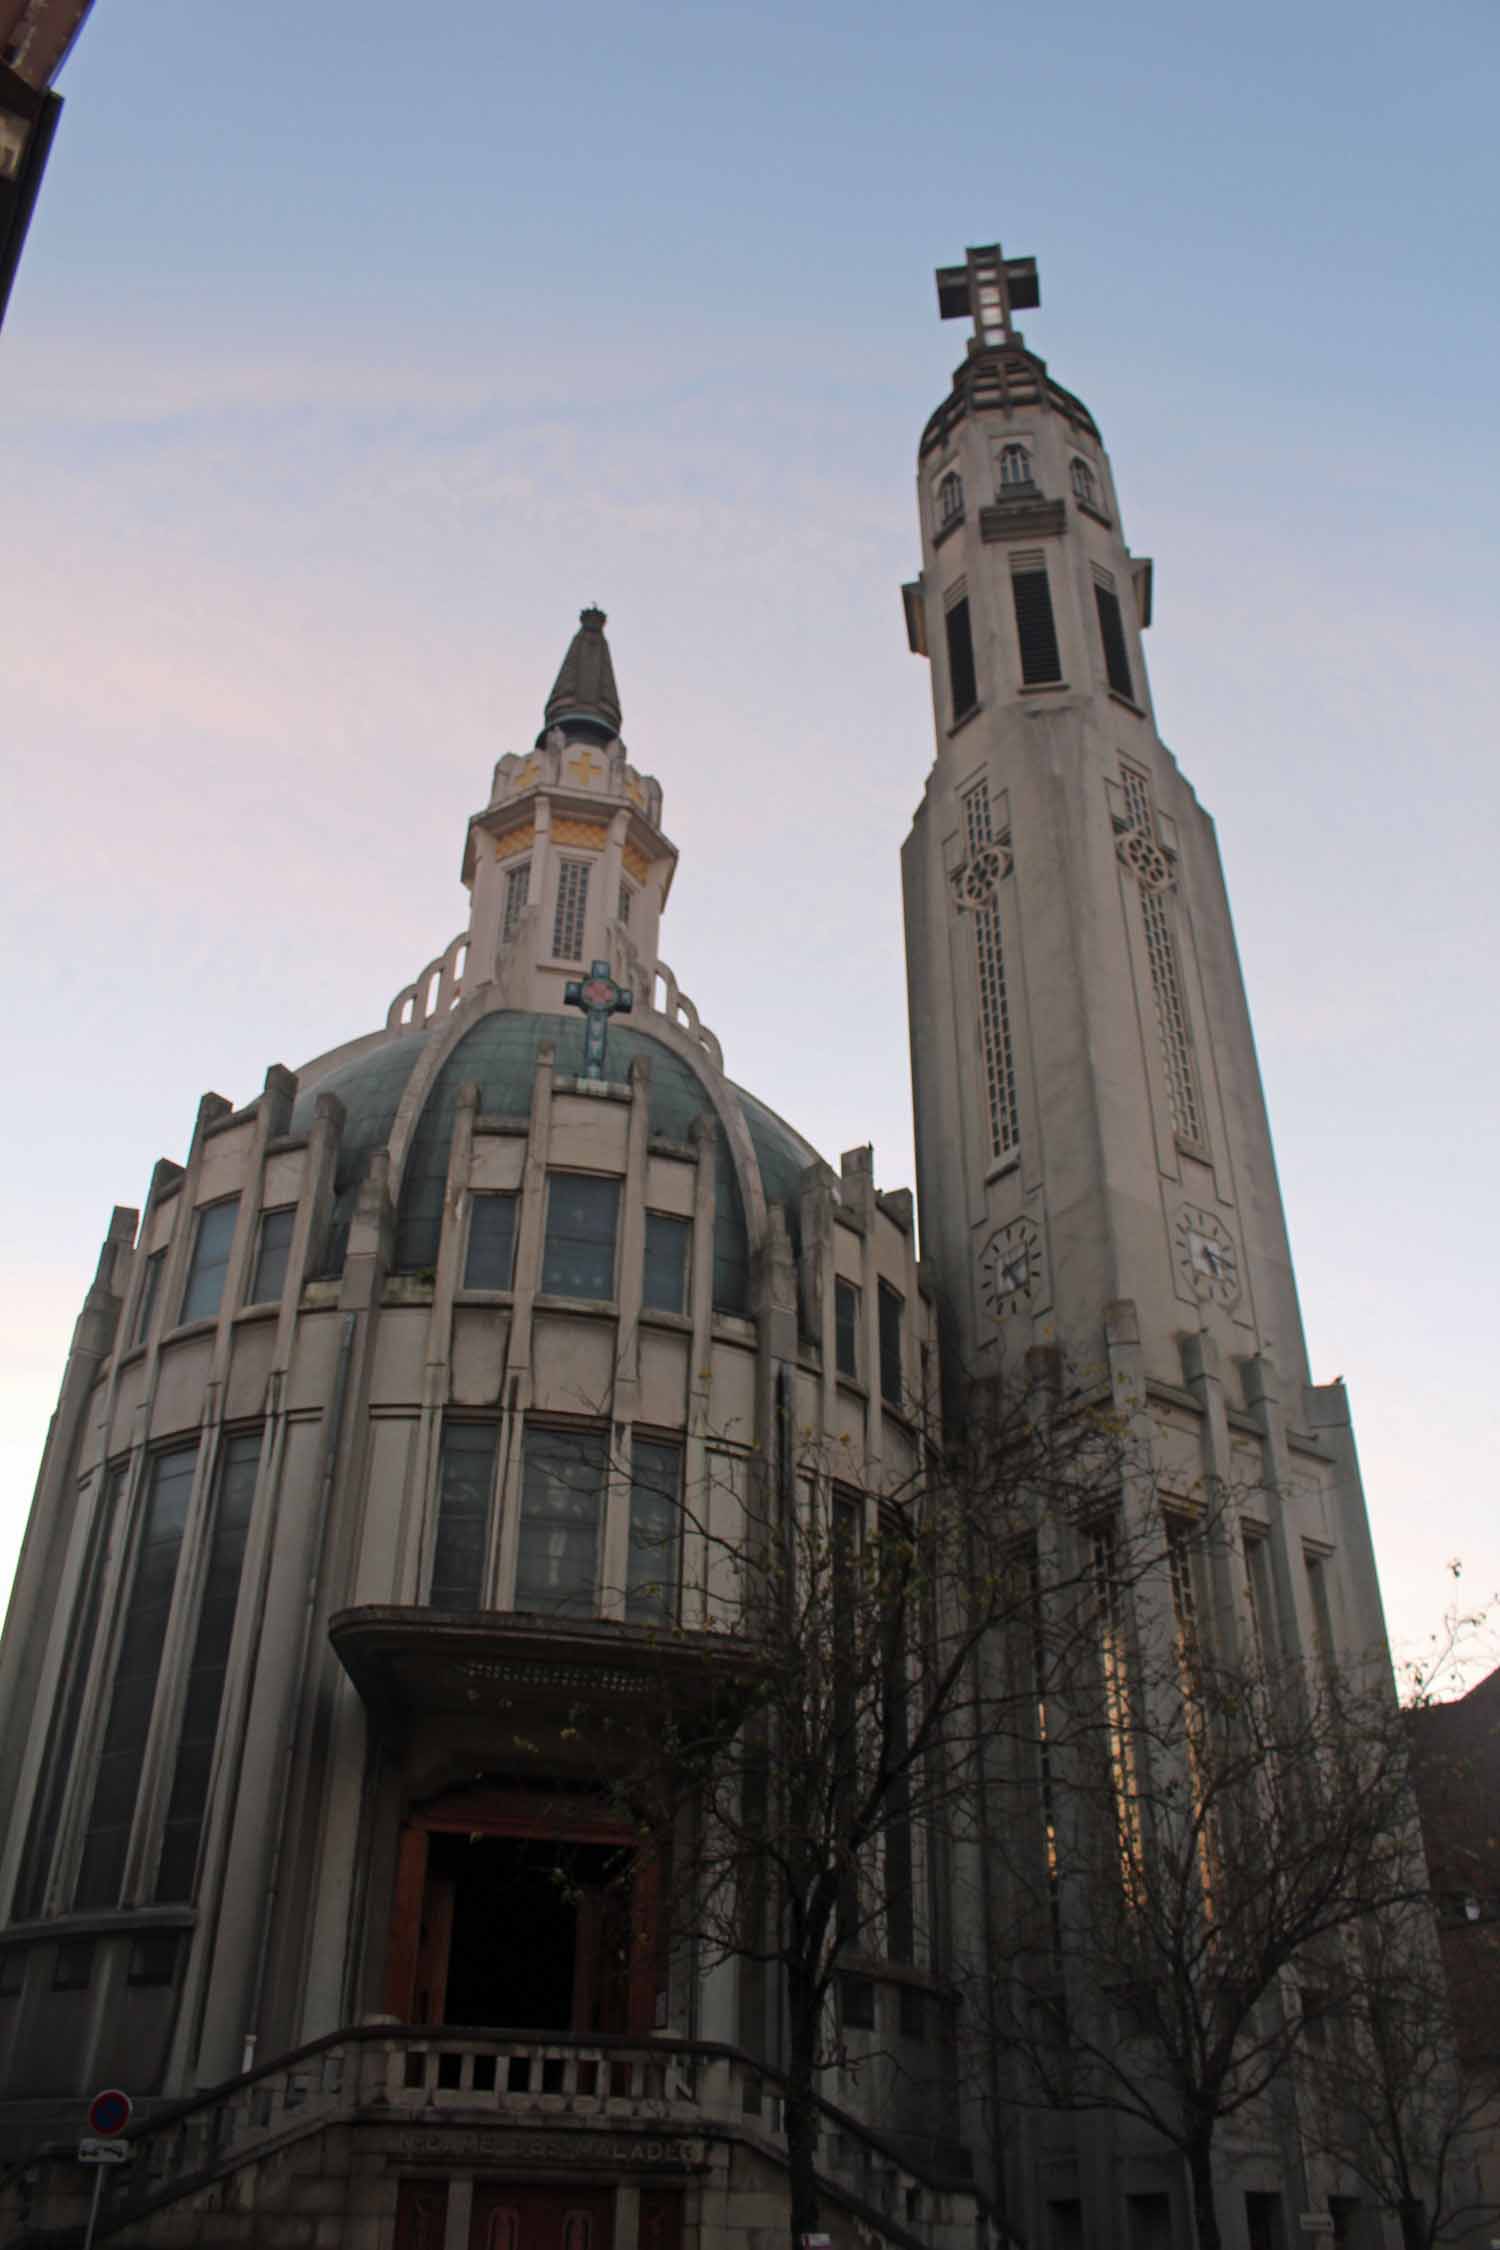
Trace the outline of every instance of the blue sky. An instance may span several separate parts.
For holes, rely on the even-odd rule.
[[[68,104],[0,347],[7,472],[4,596],[11,815],[2,837],[13,1094],[0,1129],[15,1196],[0,1449],[0,1579],[8,1570],[71,1322],[113,1201],[139,1202],[156,1155],[181,1156],[200,1091],[250,1098],[271,1061],[298,1062],[382,1019],[388,999],[463,923],[458,848],[497,754],[526,744],[580,605],[607,607],[632,757],[661,778],[682,865],[662,945],[740,1077],[830,1153],[872,1137],[885,1184],[912,1175],[896,855],[931,756],[925,668],[906,653],[896,588],[916,568],[913,447],[963,345],[936,321],[931,269],[992,238],[1040,258],[1044,300],[1025,332],[1105,429],[1134,548],[1157,559],[1150,657],[1160,725],[1219,824],[1277,1140],[1316,1374],[1350,1380],[1393,1623],[1403,1644],[1435,1628],[1460,1554],[1471,1595],[1500,1582],[1495,1492],[1495,702],[1497,17],[1461,0],[1421,30],[1391,6],[914,11],[890,5],[526,8],[100,0],[61,82]]]

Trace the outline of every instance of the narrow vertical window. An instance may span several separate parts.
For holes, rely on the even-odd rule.
[[[554,957],[563,960],[582,959],[586,911],[591,867],[588,861],[563,860],[559,863],[553,946]]]
[[[1023,1565],[1026,1581],[1032,1692],[1036,1727],[1038,1794],[1044,1855],[1046,1861],[1051,1949],[1054,1963],[1061,1959],[1063,1939],[1061,1883],[1051,1717],[1049,1707],[1049,1665],[1039,1560],[1035,1545],[1029,1548]]]
[[[138,1346],[147,1340],[151,1328],[167,1253],[164,1248],[149,1255],[146,1261],[140,1298],[137,1307],[133,1343]]]
[[[256,1261],[250,1300],[254,1304],[280,1303],[284,1292],[296,1212],[294,1205],[265,1211],[260,1220]]]
[[[1170,1588],[1179,1655],[1179,1664],[1195,1669],[1197,1660],[1197,1613],[1196,1590],[1193,1577],[1190,1528],[1178,1517],[1169,1515],[1166,1522],[1166,1535]]]
[[[1042,685],[1062,682],[1063,675],[1045,558],[1040,549],[1013,553],[1011,560],[1011,583],[1023,685]]]
[[[54,1991],[86,1991],[91,1983],[94,1963],[95,1943],[92,1938],[62,1940],[57,1946],[54,1958],[51,1986]]]
[[[682,1454],[678,1445],[635,1437],[632,1448],[632,1474],[626,1596],[626,1619],[640,1623],[674,1623],[678,1613]]]
[[[502,940],[509,941],[515,936],[522,912],[529,902],[530,864],[529,860],[507,871],[502,918]]]
[[[1264,1535],[1246,1528],[1242,1534],[1253,1653],[1257,1666],[1264,1675],[1280,1661],[1280,1639],[1268,1540]]]
[[[1013,1030],[1009,1007],[1001,919],[998,906],[992,900],[975,914],[981,1041],[984,1061],[992,1159],[997,1161],[1011,1154],[1020,1144],[1019,1112]]]
[[[463,1287],[467,1289],[506,1290],[512,1288],[517,1195],[484,1193],[472,1198]]]
[[[495,1424],[450,1422],[443,1427],[439,1468],[438,1516],[428,1603],[438,1610],[471,1610],[484,1606],[484,1583],[497,1438]]]
[[[619,889],[617,918],[623,927],[629,927],[633,892],[629,883],[622,878]]]
[[[231,1198],[205,1207],[197,1213],[196,1232],[180,1320],[184,1323],[213,1318],[218,1314],[223,1296],[232,1241],[238,1213],[238,1198]]]
[[[1094,594],[1108,683],[1112,691],[1129,701],[1134,702],[1134,688],[1120,604],[1112,576],[1095,566],[1093,573]]]
[[[179,1947],[177,1932],[139,1937],[132,1942],[127,1967],[127,1985],[133,1988],[168,1987],[175,1981]]]
[[[839,1277],[835,1282],[835,1357],[837,1374],[857,1381],[859,1372],[859,1338],[861,1293],[857,1286]]]
[[[1201,1142],[1203,1137],[1186,1009],[1178,969],[1176,951],[1165,902],[1159,893],[1142,889],[1141,896],[1147,949],[1157,1020],[1166,1069],[1171,1119],[1175,1133],[1188,1141]]]
[[[1030,485],[1033,481],[1031,461],[1028,449],[1024,444],[1013,442],[1002,446],[999,457],[999,482],[1001,490]]]
[[[1167,900],[1161,891],[1139,884],[1147,956],[1173,1130],[1178,1137],[1200,1145],[1205,1139],[1187,1009]],[[1146,780],[1137,770],[1127,765],[1121,767],[1124,794],[1131,826],[1155,840],[1154,813]]]
[[[1013,1032],[1009,1007],[1001,916],[994,897],[974,913],[981,1049],[984,1062],[992,1161],[1007,1157],[1019,1146],[1020,1132]],[[993,841],[993,824],[988,785],[982,780],[961,799],[966,847],[971,859]]]
[[[1116,1527],[1112,1521],[1100,1525],[1091,1535],[1091,1568],[1098,1606],[1101,1666],[1110,1786],[1113,1802],[1117,1859],[1123,1896],[1129,1909],[1140,1909],[1145,1900],[1142,1824],[1137,1783],[1137,1758],[1123,1594],[1119,1576]]]
[[[642,1303],[647,1309],[684,1313],[687,1302],[687,1265],[692,1223],[685,1218],[648,1211],[646,1215]]]
[[[1097,491],[1093,472],[1089,464],[1081,456],[1074,456],[1070,463],[1070,479],[1075,498],[1086,506],[1097,507]]]
[[[514,1607],[549,1614],[591,1615],[597,1606],[599,1536],[606,1479],[606,1449],[603,1434],[529,1428],[525,1435],[522,1500]]]
[[[1205,1764],[1205,1716],[1202,1704],[1202,1675],[1197,1593],[1194,1570],[1194,1541],[1191,1526],[1179,1517],[1168,1515],[1165,1523],[1177,1674],[1183,1714],[1183,1743],[1191,1796],[1193,1835],[1206,1912],[1212,1917],[1220,1864],[1215,1806]]]
[[[945,626],[949,675],[951,717],[955,723],[977,707],[977,681],[969,606],[967,596],[961,596],[945,610]]]
[[[546,1229],[541,1285],[542,1293],[596,1301],[609,1301],[614,1295],[615,1252],[620,1180],[584,1174],[555,1174],[549,1181]]]
[[[1131,826],[1155,839],[1155,824],[1149,786],[1145,776],[1140,770],[1128,764],[1121,766],[1122,789]]]
[[[828,1583],[831,1609],[832,1676],[828,1701],[833,1721],[833,1787],[837,1832],[846,1835],[853,1818],[858,1784],[859,1735],[865,1707],[861,1689],[857,1598],[860,1575],[864,1509],[858,1497],[834,1488],[829,1527]],[[838,1877],[837,1913],[842,1943],[852,1946],[857,1942],[860,1926],[860,1869],[852,1855],[845,1853]],[[863,2011],[864,1994],[852,1995],[845,1978],[844,2022],[869,2028],[873,2023],[873,1991],[869,1993],[869,2017]],[[849,2001],[855,1995],[862,2005],[851,2014]]]
[[[65,1660],[65,1684],[52,1709],[44,1753],[30,1815],[12,1911],[12,1919],[25,1920],[42,1915],[65,1785],[75,1744],[97,1633],[105,1557],[124,1491],[126,1476],[124,1467],[109,1472],[90,1531]]]
[[[197,1459],[197,1445],[158,1455],[154,1463],[113,1682],[98,1771],[86,1827],[74,1905],[81,1911],[119,1904],[131,1829]]]
[[[906,1605],[893,1597],[912,1580],[912,1533],[900,1509],[884,1505],[880,1510],[878,1568],[888,1620],[882,1696],[888,1754],[897,1771],[888,1801],[889,1818],[884,1839],[884,1881],[887,1957],[907,1964],[915,1960],[916,1923],[915,1868],[909,1780],[905,1765],[910,1737],[910,1687]]]
[[[957,521],[964,514],[964,498],[962,481],[956,471],[950,470],[939,480],[936,497],[939,527],[944,528]]]
[[[191,1899],[202,1829],[259,1464],[261,1436],[258,1431],[228,1438],[221,1458],[212,1537],[184,1703],[173,1782],[167,1811],[155,1894],[158,1904]]]
[[[880,1382],[882,1396],[887,1403],[899,1407],[902,1403],[904,1387],[902,1358],[903,1300],[899,1293],[883,1281],[879,1284],[878,1307]]]
[[[1305,1552],[1305,1566],[1311,1602],[1315,1652],[1320,1668],[1329,1673],[1334,1665],[1335,1646],[1325,1560],[1320,1556]]]

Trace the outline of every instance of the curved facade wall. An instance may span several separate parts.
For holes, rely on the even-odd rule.
[[[25,1556],[6,1662],[34,1723],[12,1731],[0,2063],[17,2138],[99,2082],[176,2095],[386,2008],[402,1831],[412,1807],[485,1778],[534,1786],[537,1766],[504,1724],[457,1727],[439,1711],[376,1712],[330,1648],[328,1620],[353,1609],[395,1613],[417,1648],[434,1603],[490,1621],[519,1612],[597,1631],[668,1619],[687,1633],[716,1621],[706,1539],[641,1568],[633,1458],[731,1511],[765,1469],[778,1376],[790,1384],[797,1427],[839,1451],[869,1491],[909,1475],[935,1366],[932,1318],[917,1278],[908,1198],[877,1198],[864,1151],[836,1178],[774,1113],[735,1090],[697,1039],[652,1014],[611,1030],[606,1080],[581,1079],[582,1022],[506,1009],[491,986],[436,1020],[326,1057],[296,1081],[278,1069],[248,1110],[205,1097],[185,1168],[159,1165],[137,1237],[119,1214],[83,1319]],[[721,1976],[712,1991],[679,1977],[656,2027],[766,2046],[755,1998]],[[881,1397],[880,1290],[900,1303],[901,1399]],[[835,1279],[859,1292],[855,1375],[836,1373]],[[561,1457],[579,1505],[561,1525],[547,1515],[547,1472]]]

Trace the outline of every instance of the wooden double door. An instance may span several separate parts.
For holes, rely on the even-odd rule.
[[[480,2182],[475,2184],[468,2250],[612,2250],[613,2190],[559,2189],[548,2186],[517,2186]]]
[[[614,2189],[478,2181],[474,2184],[467,2250],[613,2250]],[[405,2181],[399,2185],[395,2250],[444,2250],[449,2192],[446,2181]],[[641,2250],[681,2250],[683,2209],[681,2189],[641,2189],[638,2238]]]
[[[465,1791],[414,1809],[402,1833],[389,1953],[387,2008],[403,2021],[585,2036],[602,2032],[647,2034],[655,2027],[662,1968],[655,1862],[640,1854],[628,1829],[585,1802],[575,1806],[523,1791]]]

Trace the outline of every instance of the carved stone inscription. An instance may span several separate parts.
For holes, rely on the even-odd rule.
[[[701,2168],[707,2161],[707,2145],[703,2139],[606,2136],[583,2132],[542,2133],[495,2130],[410,2130],[384,2134],[381,2140],[390,2153],[406,2161],[551,2164],[566,2169],[581,2165],[682,2170]]]

